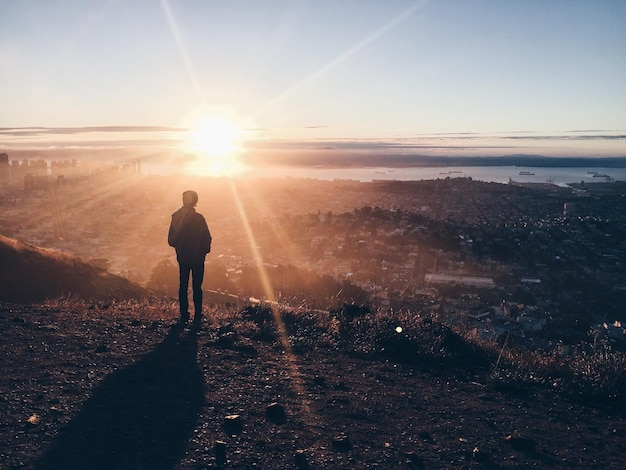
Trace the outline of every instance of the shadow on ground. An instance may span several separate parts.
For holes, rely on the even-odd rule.
[[[175,325],[164,340],[146,357],[125,369],[112,373],[96,389],[72,421],[62,430],[50,449],[38,461],[35,468],[69,468],[114,469],[129,468],[166,469],[175,467],[183,455],[189,439],[197,423],[198,417],[204,402],[204,381],[196,362],[197,344],[197,330],[187,330]]]

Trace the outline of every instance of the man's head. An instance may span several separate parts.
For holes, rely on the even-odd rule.
[[[183,205],[189,207],[195,207],[198,201],[198,193],[192,190],[188,190],[184,192],[183,193]]]

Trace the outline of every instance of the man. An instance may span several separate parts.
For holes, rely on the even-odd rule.
[[[206,254],[210,252],[212,237],[204,217],[195,211],[195,207],[198,201],[198,194],[194,191],[188,190],[183,193],[183,206],[173,214],[168,235],[168,244],[175,248],[179,267],[180,279],[179,290],[180,322],[188,322],[190,314],[189,310],[188,289],[190,272],[192,276],[192,283],[194,310],[194,323],[200,323],[202,318],[202,285],[204,274],[204,265]]]

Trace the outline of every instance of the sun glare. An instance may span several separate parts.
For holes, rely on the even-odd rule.
[[[217,115],[206,115],[197,119],[189,131],[185,145],[185,149],[194,155],[195,161],[188,167],[188,171],[197,174],[216,176],[229,176],[240,172],[244,169],[239,157],[242,150],[242,129],[233,121],[225,117]]]

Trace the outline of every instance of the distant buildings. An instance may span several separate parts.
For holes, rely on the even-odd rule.
[[[495,284],[492,278],[485,277],[469,276],[448,275],[440,274],[425,274],[425,285],[434,284],[455,284],[475,287],[484,288],[494,288]]]
[[[0,153],[0,186],[9,186],[18,187],[23,185],[23,190],[29,192],[39,190],[47,191],[53,188],[67,184],[78,178],[82,178],[105,172],[132,174],[141,174],[141,160],[136,160],[125,162],[120,166],[86,165],[82,167],[76,159],[59,161],[47,161],[42,159],[32,160],[9,160],[8,153]]]
[[[4,184],[3,185],[8,183],[9,175],[9,163],[8,154],[4,153],[0,153],[0,184]]]
[[[570,202],[566,202],[563,206],[563,215],[567,217],[568,216],[576,215],[575,214],[576,210],[575,207],[575,203]]]

